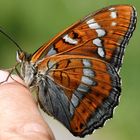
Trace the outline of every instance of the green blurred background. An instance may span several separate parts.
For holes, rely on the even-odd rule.
[[[114,117],[106,123],[105,127],[99,129],[93,134],[83,139],[88,140],[136,140],[140,139],[140,75],[140,47],[140,29],[139,19],[140,7],[140,0],[114,0],[110,1],[104,0],[66,0],[26,0],[22,1],[18,0],[0,0],[0,26],[12,37],[16,40],[25,51],[32,53],[40,46],[45,42],[46,42],[59,32],[89,13],[109,5],[118,4],[130,4],[135,6],[137,10],[138,16],[138,20],[137,27],[126,50],[125,56],[125,60],[121,71],[121,75],[123,82],[121,101],[120,102],[119,107],[116,108]],[[15,63],[15,53],[17,49],[7,38],[0,34],[0,68],[7,68],[12,67]],[[78,138],[74,137],[59,123],[53,119],[47,116],[47,120],[55,135],[57,140],[67,139],[68,140],[78,140]]]

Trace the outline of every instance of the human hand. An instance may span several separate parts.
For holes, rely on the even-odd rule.
[[[51,130],[47,124],[43,119],[40,114],[37,106],[29,90],[24,86],[24,82],[18,77],[14,75],[12,75],[13,78],[19,82],[14,81],[12,78],[7,79],[9,80],[2,84],[0,84],[0,139],[3,140],[53,140],[55,139],[53,134]],[[4,81],[8,75],[8,72],[0,71],[0,82]],[[18,84],[21,83],[23,84]]]

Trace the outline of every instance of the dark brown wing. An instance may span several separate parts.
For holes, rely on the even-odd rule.
[[[117,6],[113,6],[107,7],[89,15],[83,19],[74,24],[62,32],[60,33],[49,42],[45,44],[36,51],[33,55],[31,61],[34,63],[39,60],[45,57],[53,55],[69,54],[70,55],[81,55],[88,56],[101,59],[112,64],[118,71],[120,67],[122,62],[122,58],[124,54],[125,47],[129,40],[134,30],[136,23],[136,12],[132,6],[128,5],[115,5]]]

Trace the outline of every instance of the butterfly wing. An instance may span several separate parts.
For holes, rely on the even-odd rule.
[[[83,19],[74,24],[59,34],[55,37],[48,43],[45,44],[41,47],[33,54],[32,59],[31,61],[34,62],[48,56],[55,55],[65,54],[74,55],[79,55],[90,56],[92,57],[101,59],[107,62],[112,64],[116,69],[118,71],[121,66],[122,60],[122,58],[124,54],[125,47],[129,40],[134,30],[136,23],[136,13],[135,8],[129,5],[115,5],[117,6],[113,6],[107,7],[89,15]]]
[[[38,64],[38,71],[42,76],[39,83],[39,92],[38,99],[41,107],[44,111],[53,116],[58,120],[65,125],[72,134],[76,136],[83,137],[87,134],[91,134],[93,130],[98,128],[102,126],[107,119],[112,117],[114,107],[118,104],[118,100],[120,93],[120,80],[119,76],[114,68],[108,63],[104,61],[90,57],[81,56],[75,55],[60,55],[62,56],[57,56],[44,59],[41,63]]]

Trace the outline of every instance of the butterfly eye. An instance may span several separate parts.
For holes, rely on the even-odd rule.
[[[16,53],[16,58],[17,62],[21,63],[21,62],[25,61],[23,62],[28,61],[29,62],[31,58],[31,54],[29,54],[25,52],[18,50]]]

